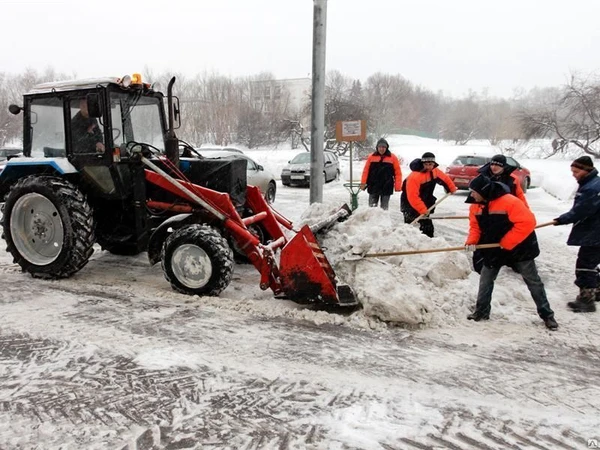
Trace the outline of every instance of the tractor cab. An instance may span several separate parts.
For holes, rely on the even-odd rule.
[[[147,84],[142,83],[140,77],[94,79],[69,82],[46,83],[35,87],[32,91],[24,96],[24,155],[40,160],[44,158],[65,158],[81,176],[82,180],[95,196],[110,198],[122,198],[131,193],[132,185],[127,163],[128,151],[139,142],[151,147],[157,152],[164,153],[166,122],[164,110],[163,94],[155,91]],[[59,159],[56,164],[62,164]]]

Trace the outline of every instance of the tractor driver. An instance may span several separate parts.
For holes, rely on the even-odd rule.
[[[89,116],[88,107],[86,98],[82,98],[79,102],[79,112],[71,119],[71,128],[73,147],[73,152],[77,154],[94,152],[103,153],[105,149],[103,142],[103,135],[100,129],[97,119]]]

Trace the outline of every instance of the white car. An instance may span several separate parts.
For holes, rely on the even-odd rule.
[[[196,148],[195,151],[206,158],[241,158],[247,160],[247,184],[258,187],[261,191],[265,199],[269,203],[274,203],[276,195],[276,183],[274,174],[267,170],[261,165],[257,163],[252,159],[244,154],[239,149],[229,149],[223,150],[219,148]]]
[[[282,170],[281,175],[281,181],[284,186],[299,185],[310,186],[310,173],[311,155],[307,152],[298,153]],[[337,154],[329,151],[323,151],[323,182],[326,183],[330,181],[339,179],[340,173],[339,161]]]

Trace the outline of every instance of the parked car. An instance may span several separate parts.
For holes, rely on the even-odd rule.
[[[453,162],[446,168],[446,173],[456,185],[458,189],[467,190],[470,182],[478,175],[478,169],[482,166],[490,162],[492,156],[470,155],[458,155]],[[530,187],[531,181],[531,175],[529,170],[524,167],[513,158],[506,156],[507,164],[516,168],[513,172],[519,180],[524,192]]]
[[[195,150],[201,155],[206,158],[239,158],[247,160],[247,184],[258,187],[267,201],[272,204],[275,200],[276,194],[276,186],[275,175],[271,172],[237,149],[231,149],[225,150],[218,148],[196,148]]]
[[[310,153],[306,152],[302,152],[297,155],[282,169],[281,176],[281,181],[284,186],[297,185],[310,185]],[[338,156],[334,152],[325,151],[324,156],[323,177],[325,183],[339,178],[340,170]]]
[[[18,148],[0,148],[0,161],[5,161],[14,157],[21,156],[22,154],[22,149]]]
[[[209,146],[202,146],[198,148],[196,148],[196,150],[201,152],[212,151],[226,151],[233,152],[241,154],[243,154],[243,151],[237,148],[233,147],[210,146]]]

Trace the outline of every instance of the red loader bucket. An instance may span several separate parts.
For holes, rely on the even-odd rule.
[[[306,302],[310,301],[343,306],[350,306],[358,304],[354,293],[348,285],[337,285],[335,278],[335,274],[310,228],[305,225],[300,230],[283,248],[281,252],[279,267],[281,284],[284,292],[289,299],[299,302]]]

